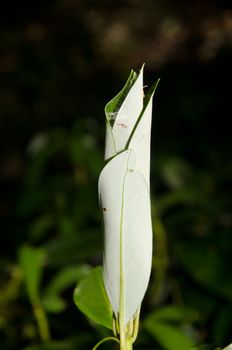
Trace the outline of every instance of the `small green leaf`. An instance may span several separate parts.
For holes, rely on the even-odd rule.
[[[107,119],[110,124],[114,124],[114,119],[111,118],[111,114],[114,113],[116,112],[114,111],[118,111],[125,99],[129,91],[136,80],[138,76],[138,75],[135,71],[131,70],[130,74],[126,83],[122,89],[112,100],[108,102],[105,108],[105,111]]]
[[[29,297],[32,300],[37,299],[39,295],[39,288],[42,275],[42,264],[44,255],[44,251],[42,249],[38,248],[34,248],[30,246],[22,246],[19,252],[19,259],[20,263],[24,276],[26,286]]]
[[[97,323],[106,327],[112,330],[112,308],[107,296],[104,285],[102,275],[102,267],[96,267],[91,270],[88,275],[82,278],[79,283],[74,292],[74,301],[77,307],[88,317],[93,320]]]

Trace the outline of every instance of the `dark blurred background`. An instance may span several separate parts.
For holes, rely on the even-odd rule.
[[[154,256],[152,278],[143,306],[140,334],[134,349],[153,350],[189,350],[192,344],[198,344],[197,349],[212,349],[225,346],[232,341],[232,291],[231,188],[232,166],[230,161],[232,148],[230,123],[231,115],[232,1],[194,0],[190,1],[114,0],[53,0],[49,1],[10,1],[1,3],[0,18],[0,213],[1,220],[0,271],[0,350],[60,350],[89,349],[108,332],[88,320],[76,309],[72,300],[73,289],[81,277],[92,267],[102,263],[102,242],[101,221],[97,195],[97,179],[103,165],[105,123],[103,107],[123,86],[131,69],[139,70],[145,61],[145,81],[148,86],[160,76],[161,81],[154,99],[151,172],[154,233]],[[115,348],[114,343],[104,348]]]

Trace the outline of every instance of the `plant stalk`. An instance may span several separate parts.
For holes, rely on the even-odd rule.
[[[133,344],[137,338],[139,325],[140,312],[140,308],[139,308],[133,320],[130,320],[126,327],[124,326],[123,317],[123,313],[119,319],[119,325],[120,343],[120,350],[133,350]],[[115,329],[117,328],[115,323]]]
[[[126,337],[124,338],[120,337],[120,350],[133,350],[133,345],[131,339],[126,338]]]
[[[126,342],[126,350],[133,350],[133,347],[132,342],[128,339]]]
[[[35,318],[37,322],[39,332],[41,340],[44,342],[46,342],[50,340],[50,333],[48,321],[46,315],[39,299],[37,297],[32,300],[32,305]]]

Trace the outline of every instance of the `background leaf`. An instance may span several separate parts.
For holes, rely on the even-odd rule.
[[[152,324],[148,324],[147,323],[146,328],[154,338],[155,340],[159,342],[163,349],[170,350],[177,350],[175,349],[184,350],[192,350],[194,345],[194,344],[190,338],[186,335],[184,331],[183,331],[178,327],[173,326],[166,323],[154,323]]]
[[[74,287],[79,280],[89,272],[89,267],[85,265],[81,266],[73,266],[67,267],[59,271],[51,280],[43,291],[42,298],[42,302],[45,309],[50,312],[56,313],[60,313],[65,309],[67,305],[66,301],[62,297],[62,293],[67,289],[73,286]]]
[[[196,314],[192,310],[188,310],[184,308],[172,306],[168,306],[154,312],[146,318],[144,323],[144,327],[165,350],[189,350],[193,349],[194,343],[192,338],[189,333],[190,329],[188,326],[188,322],[194,318],[196,318]]]
[[[42,304],[46,311],[54,313],[59,313],[63,311],[66,307],[66,301],[60,297],[56,295],[44,295],[41,299]]]
[[[71,285],[76,285],[77,281],[78,281],[89,272],[90,268],[86,265],[80,266],[81,265],[77,266],[70,266],[65,268],[61,270],[50,280],[48,284],[44,290],[44,293],[49,295],[58,294],[60,293],[68,287],[73,286]]]
[[[27,290],[29,296],[31,300],[38,298],[41,279],[42,278],[43,264],[42,266],[44,256],[44,252],[42,249],[38,248],[34,248],[30,246],[24,246],[20,249],[19,254],[19,258],[20,264],[22,269]]]
[[[231,275],[227,268],[228,266],[227,258],[221,259],[219,253],[217,244],[208,247],[204,247],[204,245],[199,240],[195,240],[191,242],[191,246],[189,243],[181,242],[176,246],[176,255],[180,260],[186,270],[190,273],[192,277],[202,285],[219,294],[232,301],[232,282]],[[186,249],[189,252],[186,255]]]

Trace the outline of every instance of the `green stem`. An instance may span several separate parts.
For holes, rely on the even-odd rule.
[[[114,341],[119,343],[119,340],[117,338],[113,337],[107,337],[103,339],[96,344],[92,350],[96,350],[102,343],[109,341]]]
[[[123,340],[120,335],[120,350],[133,350],[133,345],[131,339],[126,338],[126,336]]]
[[[127,326],[128,327],[121,327],[120,330],[120,350],[133,350],[133,344],[137,338],[139,325],[140,311],[140,307],[137,311],[135,318],[128,323]]]
[[[133,346],[131,341],[128,339],[126,341],[126,350],[133,350]]]
[[[34,315],[37,322],[39,332],[41,340],[44,342],[46,342],[50,340],[50,333],[48,321],[46,315],[39,299],[37,298],[36,298],[32,300],[32,303]]]

